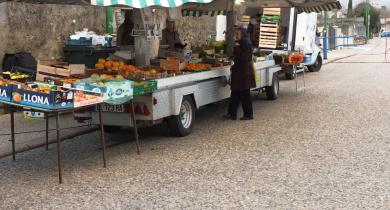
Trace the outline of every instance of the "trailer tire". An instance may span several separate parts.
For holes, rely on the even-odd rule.
[[[279,79],[277,74],[275,72],[273,75],[272,82],[272,86],[267,86],[265,87],[266,91],[266,95],[268,100],[274,100],[278,98],[279,94]]]
[[[321,55],[318,55],[316,61],[313,65],[308,66],[308,70],[311,72],[316,72],[320,71],[322,66],[323,62]]]
[[[190,96],[184,96],[182,102],[180,109],[180,114],[172,117],[167,120],[167,123],[172,135],[179,137],[183,137],[188,135],[191,133],[195,119],[195,108],[193,100]]]

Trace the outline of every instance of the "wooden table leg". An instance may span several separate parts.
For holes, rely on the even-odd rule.
[[[10,113],[11,127],[11,135],[12,151],[12,155],[14,161],[16,158],[15,141],[15,124],[14,115],[14,111],[11,107]]]
[[[105,135],[103,122],[102,113],[102,108],[100,104],[99,107],[99,118],[100,134],[100,139],[101,143],[102,151],[103,158],[104,168],[106,168],[106,150]]]
[[[136,121],[134,109],[134,102],[132,98],[131,103],[131,115],[132,121],[134,132],[134,138],[136,142],[137,152],[138,156],[140,153],[140,147],[138,135],[137,123]]]
[[[61,150],[61,144],[60,135],[59,118],[59,112],[55,113],[56,117],[56,130],[57,148],[57,162],[58,166],[59,180],[60,185],[62,182],[62,167]]]
[[[45,135],[46,133],[46,150],[50,149],[49,148],[49,114],[47,113],[43,113],[45,114],[46,128]]]

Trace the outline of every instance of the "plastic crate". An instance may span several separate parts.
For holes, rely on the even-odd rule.
[[[68,63],[73,64],[83,64],[87,66],[85,67],[91,68],[95,68],[95,64],[97,63],[99,58],[103,58],[105,59],[110,56],[110,54],[114,53],[119,49],[116,47],[110,47],[88,46],[81,46],[71,45],[67,45],[64,47],[64,51],[65,59]]]

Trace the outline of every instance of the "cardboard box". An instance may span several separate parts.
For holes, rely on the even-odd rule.
[[[103,103],[103,98],[102,94],[98,93],[90,92],[79,90],[75,90],[74,101],[74,107],[77,108],[88,106],[95,105]]]
[[[80,90],[92,92],[102,94],[104,102],[114,104],[121,104],[130,100],[133,96],[133,82],[129,80],[109,80],[98,78],[88,78],[74,83],[73,85],[76,90]]]
[[[64,109],[73,107],[73,102],[74,94],[72,90],[62,91],[52,90],[48,93],[36,92],[37,91],[27,90],[18,85],[13,87],[12,94],[12,102],[18,103],[24,105],[29,106],[46,109]]]
[[[85,65],[83,64],[69,64],[65,62],[56,61],[50,60],[38,60],[36,80],[39,81],[44,81],[46,77],[50,78],[59,79],[70,77],[72,75],[84,75],[85,73]]]
[[[186,66],[186,62],[184,60],[177,58],[167,57],[169,58],[160,60],[160,67],[165,70],[168,71],[180,72],[180,71],[184,70]]]
[[[10,102],[12,98],[12,90],[14,85],[12,84],[7,84],[8,82],[4,80],[0,79],[0,101],[5,101]]]

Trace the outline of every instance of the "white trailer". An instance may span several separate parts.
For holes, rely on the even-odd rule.
[[[154,93],[142,96],[136,96],[134,99],[135,116],[138,123],[145,126],[158,124],[166,120],[173,135],[178,136],[186,136],[191,132],[195,119],[195,111],[203,106],[224,100],[230,97],[230,87],[226,82],[230,75],[230,66],[218,68],[208,71],[177,76],[157,80],[158,88]],[[262,91],[266,93],[268,99],[273,100],[277,98],[279,93],[279,81],[277,73],[282,70],[280,66],[275,65],[274,59],[255,63],[256,72],[259,77],[256,90]],[[129,110],[130,106],[126,104],[113,106],[107,104],[102,107],[104,113],[103,122],[108,130],[118,127],[132,127],[131,115]],[[97,112],[92,112],[92,122],[97,124],[99,119]]]

